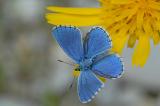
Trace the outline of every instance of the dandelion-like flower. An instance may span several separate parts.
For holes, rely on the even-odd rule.
[[[153,39],[154,44],[156,45],[159,43],[160,39],[160,0],[100,0],[101,4],[101,7],[97,8],[86,8],[56,7],[48,7],[48,10],[55,12],[53,13],[49,13],[45,16],[50,24],[59,25],[64,25],[85,26],[90,26],[99,25],[105,27],[110,34],[112,38],[113,44],[113,51],[120,53],[121,53],[127,43],[128,47],[132,48],[136,45],[133,55],[132,60],[132,64],[138,66],[143,66],[146,62],[149,56],[150,52],[150,39]]]

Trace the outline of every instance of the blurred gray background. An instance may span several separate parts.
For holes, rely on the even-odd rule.
[[[96,7],[100,6],[96,0],[0,0],[0,106],[84,106],[79,102],[76,89],[76,81],[74,84],[73,88],[69,90],[68,88],[71,83],[73,78],[72,73],[73,68],[65,64],[57,62],[57,59],[61,59],[65,61],[71,61],[64,53],[62,50],[51,36],[51,30],[52,26],[47,24],[44,16],[46,12],[47,12],[45,8],[49,5],[63,6]],[[131,64],[131,54],[133,53],[133,49],[129,49],[125,48],[123,55],[126,69],[124,74],[121,79],[115,80],[108,80],[104,88],[96,97],[91,103],[85,105],[86,106],[160,106],[160,53],[159,55],[160,46],[155,47],[151,41],[152,48],[151,53],[147,63],[144,68],[133,68]],[[84,34],[87,32],[88,28],[83,28],[82,30]]]

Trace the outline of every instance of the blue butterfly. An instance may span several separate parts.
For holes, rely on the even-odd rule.
[[[62,26],[58,26],[52,30],[52,34],[55,38],[61,47],[68,56],[73,59],[76,64],[78,64],[78,68],[77,68],[80,72],[80,74],[78,78],[78,86],[77,84],[79,98],[82,103],[86,103],[90,102],[101,89],[104,85],[104,83],[97,77],[100,76],[109,79],[118,78],[122,75],[124,68],[123,64],[120,57],[116,54],[110,52],[111,46],[112,48],[112,43],[110,38],[108,34],[102,28],[98,27],[92,28],[85,38],[83,42],[82,40],[82,36],[79,29],[75,27]]]

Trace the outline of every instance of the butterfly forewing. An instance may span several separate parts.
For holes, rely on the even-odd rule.
[[[110,49],[112,45],[111,40],[108,34],[109,33],[106,33],[103,29],[99,27],[96,27],[92,29],[91,30],[87,35],[84,45],[86,46],[84,46],[85,48],[85,57],[88,58],[92,58]]]
[[[83,59],[84,55],[83,51],[82,40],[80,32],[77,28],[73,27],[60,26],[55,28],[52,31],[52,35],[54,36],[61,47],[69,57],[70,57],[77,63],[78,63]]]

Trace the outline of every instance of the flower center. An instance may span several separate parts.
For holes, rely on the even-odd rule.
[[[147,0],[139,0],[138,2],[140,10],[141,9],[145,9],[146,10],[147,9],[148,10],[149,8],[149,4]]]

